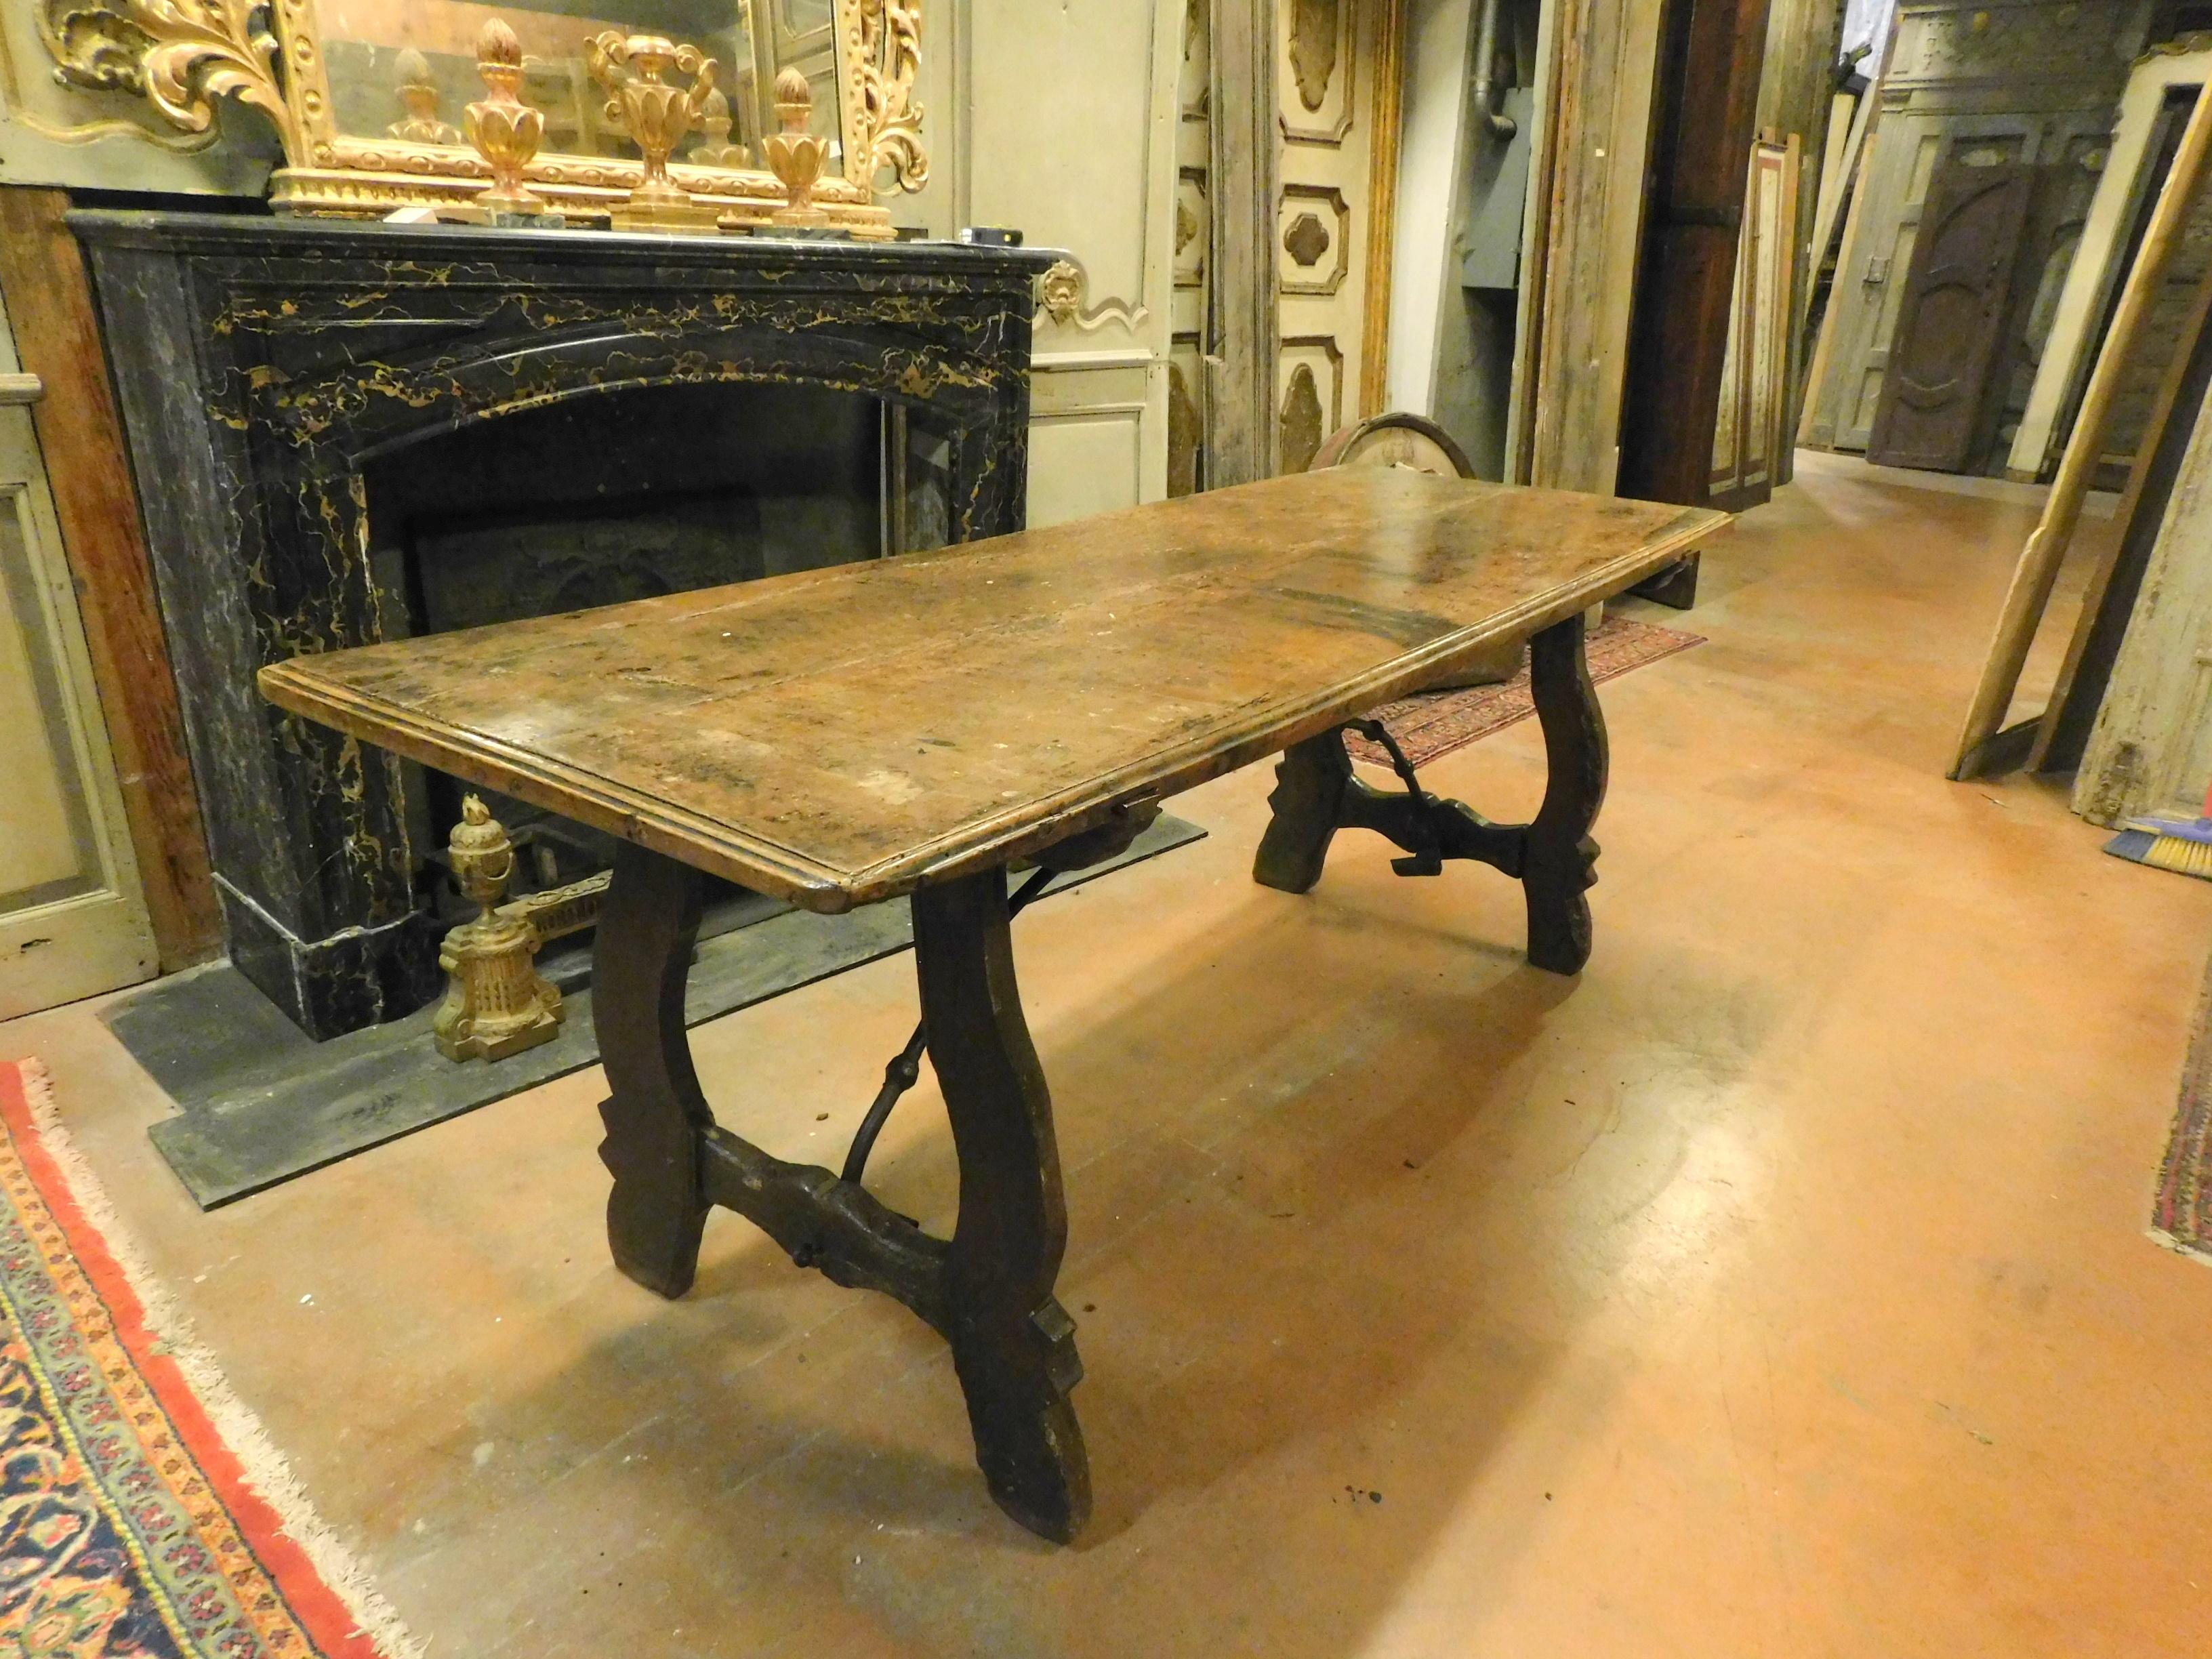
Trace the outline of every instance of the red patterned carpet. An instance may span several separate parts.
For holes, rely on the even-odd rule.
[[[43,1072],[34,1062],[0,1063],[0,1655],[8,1659],[411,1659],[417,1650],[294,1490],[281,1459],[163,1305],[163,1299],[118,1242],[104,1200],[56,1121]]]
[[[2156,1191],[2152,1226],[2154,1237],[2182,1252],[2212,1262],[2212,975],[2201,997],[2176,1113]]]
[[[1378,713],[1416,768],[1529,717],[1534,711],[1525,656],[1521,672],[1510,682],[1460,690],[1426,693],[1388,705]],[[1706,641],[1701,636],[1618,617],[1610,617],[1590,638],[1586,652],[1592,679],[1599,684]],[[1353,759],[1387,767],[1390,761],[1380,746],[1356,736],[1346,738]]]

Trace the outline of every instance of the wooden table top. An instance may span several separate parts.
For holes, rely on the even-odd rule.
[[[278,706],[479,785],[531,801],[804,908],[836,913],[1031,851],[1105,820],[1120,806],[1165,797],[1273,753],[1437,679],[1498,641],[1528,635],[1629,587],[1728,522],[1720,513],[1446,479],[1408,471],[1345,468],[1274,480],[960,547],[295,659],[261,671],[263,693]]]

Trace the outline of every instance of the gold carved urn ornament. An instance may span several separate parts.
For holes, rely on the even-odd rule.
[[[715,229],[716,209],[697,201],[669,177],[668,157],[685,138],[714,89],[715,62],[691,46],[653,35],[628,35],[610,29],[591,40],[590,72],[611,94],[605,107],[606,118],[621,127],[641,153],[643,173],[627,202],[612,210],[615,227],[625,229],[709,231]],[[691,78],[689,87],[671,83],[665,78],[671,70]]]
[[[781,70],[775,82],[775,108],[781,130],[763,144],[769,166],[787,191],[787,204],[770,216],[777,228],[800,231],[819,230],[829,224],[829,216],[814,202],[814,191],[830,151],[829,140],[811,132],[814,94],[806,75],[794,66]]]
[[[560,226],[564,219],[524,182],[525,172],[543,142],[544,123],[542,112],[521,101],[519,92],[524,71],[521,44],[511,27],[500,18],[487,21],[477,39],[478,71],[487,89],[487,98],[469,104],[465,112],[466,137],[491,172],[491,184],[470,203],[440,212],[442,217],[499,224],[516,223]]]
[[[457,9],[321,0],[31,0],[33,13],[67,23],[38,32],[53,76],[107,97],[141,93],[164,120],[193,137],[165,142],[182,149],[213,142],[218,105],[233,104],[269,122],[283,153],[269,187],[277,210],[365,218],[447,216],[496,223],[614,223],[635,230],[766,229],[890,240],[897,234],[879,191],[921,190],[929,177],[918,88],[925,0],[725,0],[684,12],[691,44],[669,36],[665,9],[560,4],[463,10],[502,28],[478,36],[479,69],[489,92],[461,118],[463,57],[426,18]]]

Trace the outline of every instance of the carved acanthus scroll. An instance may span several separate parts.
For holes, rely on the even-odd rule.
[[[859,0],[849,10],[853,58],[857,61],[861,172],[869,178],[888,167],[902,191],[917,191],[927,183],[930,165],[920,133],[924,108],[912,95],[920,69],[921,0]]]
[[[88,90],[143,94],[145,87],[139,60],[153,40],[126,15],[122,0],[42,0],[35,12],[40,37],[55,64],[55,79],[64,84]]]
[[[214,119],[213,100],[231,95],[266,112],[283,137],[288,155],[300,155],[301,134],[295,113],[287,103],[279,73],[280,47],[269,25],[265,0],[130,0],[130,21],[155,43],[144,51],[141,61],[147,95],[167,118],[191,132],[206,131]]]

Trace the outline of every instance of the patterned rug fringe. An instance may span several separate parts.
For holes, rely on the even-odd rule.
[[[2148,1236],[2161,1247],[2212,1266],[2212,969],[2209,971],[2198,1000],[2169,1140],[2160,1168]]]
[[[188,1318],[143,1257],[60,1118],[49,1075],[42,1061],[32,1057],[17,1062],[27,1104],[45,1149],[84,1220],[100,1235],[107,1253],[139,1304],[143,1325],[191,1388],[205,1414],[240,1465],[246,1487],[276,1515],[285,1534],[302,1551],[365,1634],[388,1659],[424,1659],[428,1650],[410,1633],[398,1613],[375,1588],[369,1573],[317,1515],[304,1488],[256,1415],[237,1396],[213,1358],[193,1337]]]

